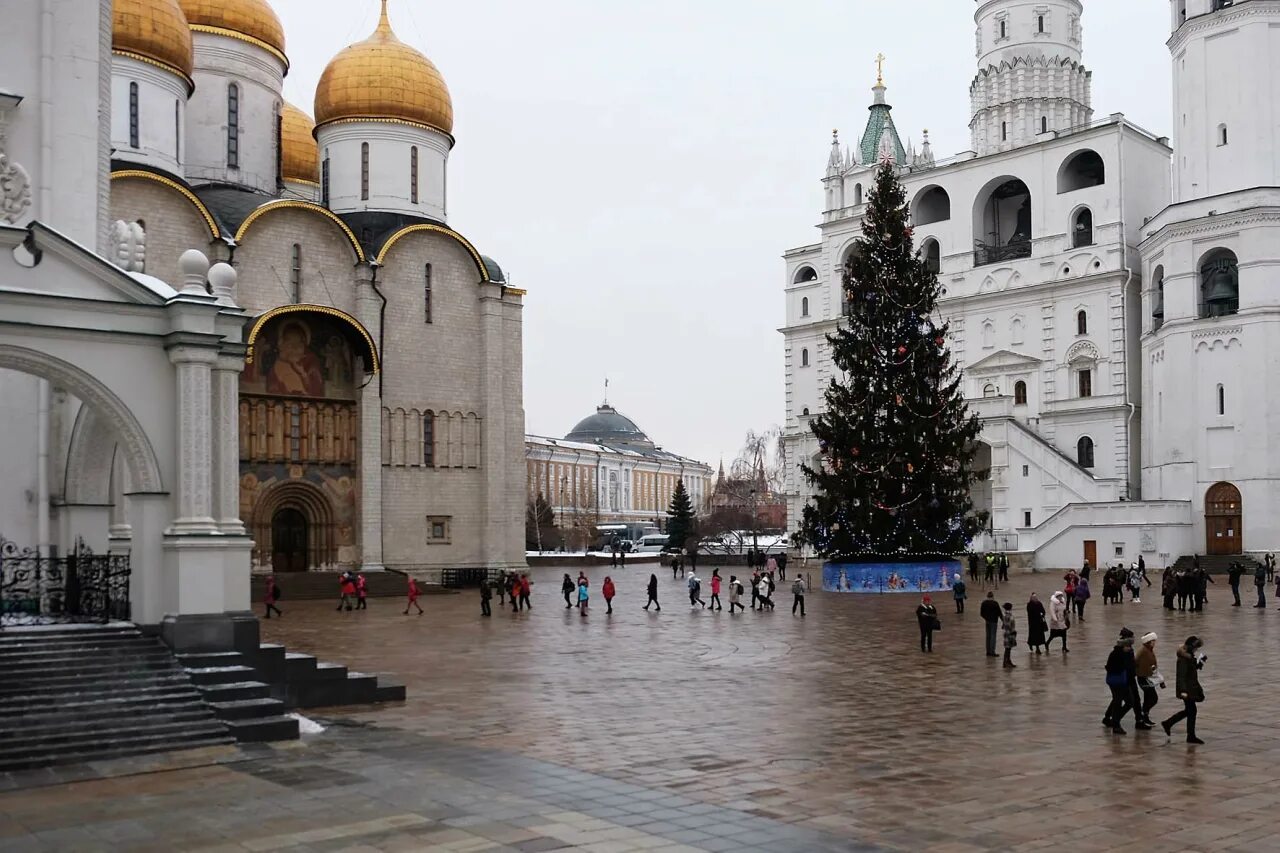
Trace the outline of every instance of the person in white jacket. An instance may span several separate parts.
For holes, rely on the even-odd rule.
[[[757,586],[757,590],[762,610],[766,608],[769,610],[774,610],[774,604],[771,599],[769,583],[767,575],[762,575],[760,580]]]
[[[1064,654],[1069,652],[1067,645],[1067,632],[1070,626],[1069,608],[1064,593],[1060,590],[1054,592],[1050,597],[1048,625],[1050,630],[1048,640],[1045,647],[1047,651],[1054,638],[1060,637],[1062,641],[1062,650]]]

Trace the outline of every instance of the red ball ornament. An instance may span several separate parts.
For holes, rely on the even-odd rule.
[[[944,346],[945,340],[943,336],[938,336],[935,340],[936,345],[940,347]]]
[[[907,352],[907,348],[905,346],[901,345],[898,348],[898,354],[901,355],[905,354]]]

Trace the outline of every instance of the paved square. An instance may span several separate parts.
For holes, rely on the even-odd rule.
[[[1280,850],[1280,737],[1273,723],[1280,706],[1273,681],[1280,615],[1273,609],[1234,608],[1221,577],[1204,614],[1166,613],[1155,595],[1138,604],[1090,605],[1084,624],[1072,627],[1070,655],[1015,653],[1015,671],[985,657],[975,589],[968,614],[957,616],[947,595],[937,597],[944,625],[931,656],[919,653],[912,595],[867,597],[810,594],[807,618],[792,617],[784,583],[772,614],[691,611],[682,583],[661,572],[663,613],[642,611],[649,567],[591,570],[593,606],[585,619],[559,599],[560,571],[537,570],[533,610],[517,616],[495,604],[492,619],[480,618],[478,593],[426,598],[426,616],[402,616],[403,601],[372,600],[368,612],[337,613],[325,602],[284,602],[286,618],[264,623],[264,638],[362,669],[394,672],[407,683],[410,699],[404,705],[314,714],[330,724],[325,733],[298,743],[245,751],[244,761],[0,794],[0,850],[713,850],[805,851],[879,849],[950,851],[1030,849],[1167,851]],[[1198,748],[1150,731],[1116,738],[1099,724],[1106,698],[1102,666],[1120,626],[1158,633],[1161,667],[1172,681],[1175,647],[1190,633],[1204,637],[1208,655]],[[1058,577],[1021,575],[998,591],[998,599],[1013,601],[1021,624],[1029,591],[1047,597]],[[597,589],[608,572],[620,588],[614,616],[606,616]],[[1170,684],[1153,716],[1176,710]]]

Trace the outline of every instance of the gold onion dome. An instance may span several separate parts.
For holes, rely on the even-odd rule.
[[[112,48],[114,52],[160,66],[180,74],[187,79],[189,86],[193,68],[193,53],[192,40],[188,22],[176,0],[114,0],[113,11]]]
[[[179,0],[192,30],[226,36],[255,44],[268,50],[288,66],[284,30],[282,23],[266,0]]]
[[[386,0],[383,0],[381,16],[377,28],[368,39],[351,45],[338,53],[325,69],[317,86],[315,100],[315,118],[318,126],[340,121],[399,121],[432,128],[451,135],[453,127],[453,107],[447,86],[437,67],[420,52],[399,40],[392,31],[388,17]]]
[[[318,146],[313,134],[315,124],[308,115],[296,106],[286,102],[283,107],[281,129],[281,168],[282,176],[285,181],[297,181],[315,183],[319,183],[319,161]]]

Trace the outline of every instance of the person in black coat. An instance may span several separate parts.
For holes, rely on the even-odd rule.
[[[1047,624],[1045,607],[1036,594],[1032,593],[1026,606],[1028,623],[1028,645],[1037,655],[1041,654],[1041,646],[1045,646],[1047,652]]]
[[[940,623],[936,609],[932,603],[930,595],[924,595],[920,605],[915,609],[920,629],[921,652],[932,652],[933,633]]]
[[[656,574],[651,574],[647,589],[648,600],[643,609],[648,610],[650,605],[655,605],[658,612],[662,611],[658,599],[658,582]]]
[[[1187,744],[1201,744],[1205,742],[1198,738],[1195,731],[1198,703],[1203,702],[1205,695],[1197,674],[1203,667],[1206,658],[1201,651],[1203,643],[1197,636],[1190,636],[1177,652],[1176,687],[1177,697],[1184,701],[1184,710],[1176,713],[1161,724],[1167,736],[1171,737],[1171,727],[1185,719],[1187,723]]]
[[[1132,699],[1136,693],[1136,662],[1133,649],[1134,641],[1133,632],[1124,627],[1106,663],[1106,683],[1110,690],[1112,698],[1103,719],[1103,725],[1110,727],[1115,734],[1127,734],[1121,725],[1124,715],[1134,708]]]
[[[1002,621],[1002,611],[999,603],[995,600],[993,591],[988,593],[980,608],[980,615],[985,623],[986,635],[986,656],[991,657],[998,657],[996,649],[997,630]]]

